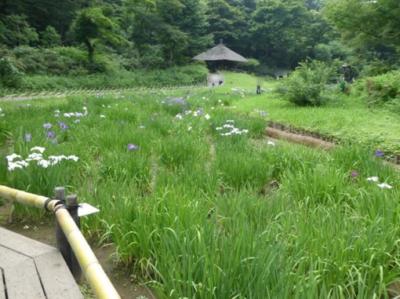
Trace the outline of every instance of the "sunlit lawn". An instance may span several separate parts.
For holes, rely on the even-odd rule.
[[[247,112],[254,112],[256,110],[263,110],[267,112],[271,120],[307,130],[313,131],[332,136],[347,142],[357,142],[379,148],[392,153],[400,153],[400,115],[378,108],[368,108],[365,102],[360,97],[341,95],[334,86],[333,93],[334,101],[323,107],[298,107],[283,100],[281,95],[274,91],[279,84],[284,85],[284,81],[269,80],[263,81],[262,85],[266,92],[261,95],[255,95],[255,88],[257,81],[254,77],[242,74],[226,73],[225,75],[227,82],[226,90],[237,87],[245,87],[251,94],[234,103],[238,111]],[[221,89],[221,94],[225,91]]]

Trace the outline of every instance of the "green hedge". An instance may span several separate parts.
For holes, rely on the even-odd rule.
[[[86,75],[72,76],[58,76],[38,75],[24,76],[20,88],[8,91],[7,93],[22,91],[62,90],[84,88],[94,89],[113,88],[126,88],[139,86],[152,87],[157,87],[175,85],[183,85],[196,84],[201,82],[205,82],[208,70],[204,65],[197,64],[180,67],[175,67],[163,70],[154,70],[120,71],[112,73],[102,73]]]

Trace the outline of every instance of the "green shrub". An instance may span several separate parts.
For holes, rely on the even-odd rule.
[[[367,100],[370,105],[375,105],[384,104],[392,106],[396,110],[400,111],[400,71],[394,71],[381,75],[367,78],[361,82],[364,86],[364,90]]]
[[[258,73],[260,67],[260,63],[257,59],[251,58],[247,60],[247,62],[243,64],[239,64],[236,68],[247,72],[254,73]]]
[[[389,64],[388,62],[377,59],[374,59],[367,62],[362,66],[361,77],[370,76],[375,76],[387,73],[396,68],[393,64]]]
[[[56,52],[58,55],[69,58],[69,59],[85,63],[87,61],[86,52],[79,48],[75,47],[66,47],[60,46],[62,47],[55,47],[51,49]]]
[[[87,73],[86,69],[87,61],[85,54],[85,52],[79,49],[70,47],[61,47],[46,49],[33,48],[24,46],[13,49],[12,54],[15,58],[17,62],[17,67],[24,72],[28,74],[50,74],[54,75],[71,74],[78,74]]]
[[[142,52],[140,59],[141,66],[145,68],[155,68],[161,66],[159,65],[164,65],[164,60],[163,55],[162,48],[160,45],[156,45],[152,46],[153,45],[147,45],[145,49]]]
[[[19,87],[21,80],[22,75],[10,60],[11,59],[5,58],[1,58],[0,61],[0,87],[15,88]]]
[[[89,72],[89,73],[93,74],[98,73],[114,73],[121,69],[119,58],[116,57],[112,55],[101,53],[96,53],[92,62],[88,62],[86,67]]]
[[[12,54],[16,58],[18,68],[22,71],[28,74],[37,73],[45,73],[46,69],[44,56],[42,51],[31,47],[25,46],[21,46],[13,49]]]
[[[316,61],[301,63],[299,67],[284,81],[285,87],[279,91],[284,94],[285,98],[289,101],[300,106],[307,106],[305,105],[318,106],[323,105],[328,99],[324,93],[326,85],[331,79],[334,72],[333,68],[322,62]]]
[[[55,47],[50,50],[54,52],[60,57],[60,61],[62,66],[57,73],[58,75],[63,74],[69,74],[73,75],[86,74],[87,72],[86,66],[87,64],[87,57],[86,53],[82,49],[74,47],[65,47],[61,46],[59,47]]]
[[[140,67],[140,59],[138,50],[132,45],[127,46],[129,47],[125,47],[123,53],[121,53],[120,60],[122,67],[130,71],[134,70]]]
[[[112,73],[121,69],[121,57],[114,54],[99,51],[95,56],[93,62],[89,63],[86,52],[79,48],[74,47],[70,47],[38,48],[34,48],[26,46],[21,46],[13,49],[8,55],[14,57],[16,61],[18,69],[28,74],[37,75],[78,75],[90,73]]]
[[[326,61],[328,62],[337,59],[343,61],[348,60],[351,54],[351,50],[338,41],[333,40],[326,44],[319,44],[315,46],[314,51],[314,56],[317,60],[322,61]]]
[[[55,28],[51,26],[47,26],[45,30],[44,31],[40,33],[40,44],[45,47],[50,47],[59,46],[61,43],[61,37],[55,29]]]

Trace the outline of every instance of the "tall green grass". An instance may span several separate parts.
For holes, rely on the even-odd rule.
[[[142,70],[130,71],[120,70],[109,73],[81,75],[77,76],[69,75],[30,75],[24,76],[20,86],[16,89],[4,89],[0,90],[0,95],[5,95],[15,93],[38,91],[52,91],[57,90],[66,91],[70,89],[101,89],[120,88],[147,87],[180,86],[200,84],[206,84],[207,70],[205,66],[199,65],[188,65],[190,66],[174,67],[163,70]]]
[[[43,145],[51,154],[73,154],[81,157],[77,164],[60,164],[58,168],[44,169],[29,168],[11,173],[5,170],[4,157],[0,163],[0,183],[47,195],[58,185],[67,185],[70,192],[78,192],[81,201],[87,201],[99,207],[100,213],[82,221],[86,233],[101,242],[115,242],[119,262],[126,266],[152,288],[159,298],[388,298],[388,285],[400,278],[400,250],[398,240],[400,236],[399,174],[374,156],[372,150],[349,145],[338,148],[329,153],[279,142],[273,147],[262,140],[266,117],[237,113],[234,108],[235,94],[224,103],[219,102],[220,93],[182,91],[174,94],[160,92],[141,96],[128,93],[117,97],[73,97],[60,101],[38,101],[27,107],[26,102],[3,104],[5,126],[9,132],[2,146],[2,155],[13,152],[24,154],[34,145]],[[67,136],[54,144],[47,139],[42,126],[44,122],[58,123],[53,111],[58,108],[62,112],[81,111],[85,105],[89,113],[76,124],[70,119],[60,117],[70,125]],[[167,97],[186,96],[189,110],[204,109],[204,115],[187,114],[181,120],[174,116],[177,112],[165,103]],[[250,130],[246,135],[222,136],[216,129],[227,121],[232,119],[238,128]],[[381,182],[392,184],[394,189],[383,190],[366,178],[377,175]],[[22,139],[26,132],[32,133],[32,141],[27,143]],[[128,143],[139,145],[138,151],[127,151]],[[28,217],[30,213],[25,210],[18,215]],[[204,117],[207,112],[212,117],[208,120]]]

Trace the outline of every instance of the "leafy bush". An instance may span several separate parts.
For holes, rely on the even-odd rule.
[[[370,104],[386,104],[391,106],[400,112],[400,71],[393,71],[383,75],[372,77],[366,78],[362,83],[365,89],[364,90],[366,94],[367,100]]]
[[[315,106],[323,105],[328,99],[324,93],[326,85],[330,80],[334,72],[333,68],[322,62],[316,61],[301,63],[300,65],[284,82],[286,86],[279,92],[283,93],[287,100],[297,105],[302,106],[310,105]]]
[[[28,74],[50,74],[54,75],[69,74],[80,74],[87,73],[86,67],[87,63],[85,52],[77,48],[69,47],[60,47],[48,49],[38,49],[25,46],[14,48],[11,54],[15,58],[18,68],[22,71]]]
[[[140,65],[140,59],[138,50],[132,45],[128,45],[130,46],[124,47],[122,54],[121,52],[120,60],[122,67],[130,71],[137,69]]]
[[[236,68],[242,70],[246,71],[247,72],[254,73],[258,73],[260,67],[260,63],[257,59],[251,58],[245,63],[243,64],[238,64]]]
[[[122,68],[121,64],[120,57],[114,54],[105,54],[105,51],[99,52],[95,54],[95,58],[91,63],[88,61],[87,54],[82,49],[74,47],[58,47],[42,49],[25,46],[21,46],[15,48],[6,55],[16,58],[15,59],[18,69],[28,74],[37,75],[78,75],[87,74],[88,72],[95,73],[105,73],[114,72]]]
[[[315,46],[314,51],[314,56],[317,60],[322,61],[327,61],[327,62],[331,61],[335,59],[338,59],[342,61],[347,60],[351,55],[351,50],[338,41],[333,40],[326,44],[319,44]]]
[[[384,74],[391,71],[397,67],[395,65],[382,60],[376,59],[375,59],[364,62],[362,69],[360,76],[361,75],[362,77],[369,76],[375,76],[379,75]]]
[[[0,61],[0,87],[15,88],[19,87],[19,86],[21,82],[21,77],[22,75],[10,60],[11,59],[5,58],[1,58]]]
[[[121,66],[120,57],[116,55],[101,53],[100,52],[95,54],[93,61],[89,61],[86,66],[87,71],[92,74],[99,73],[108,73],[108,74],[116,72],[122,68]]]
[[[141,52],[143,52],[140,58],[140,62],[142,67],[147,68],[156,68],[164,64],[164,60],[163,56],[162,47],[158,45],[146,45],[145,49]]]
[[[40,44],[45,47],[50,47],[59,46],[61,43],[61,37],[55,29],[55,28],[51,26],[47,26],[45,30],[40,34]]]

